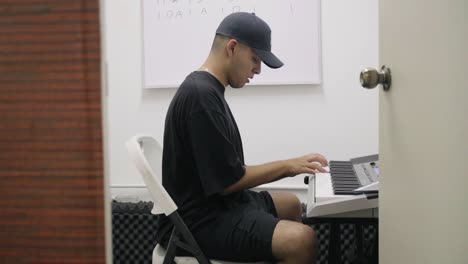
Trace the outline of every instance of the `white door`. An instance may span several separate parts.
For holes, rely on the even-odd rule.
[[[393,81],[389,92],[384,92],[380,87],[380,154],[382,171],[379,216],[379,253],[380,263],[387,264],[468,263],[468,18],[468,0],[379,0],[380,28],[380,63],[391,68]]]

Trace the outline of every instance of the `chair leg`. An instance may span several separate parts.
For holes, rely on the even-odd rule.
[[[176,246],[175,239],[176,241],[177,231],[175,227],[174,227],[171,234],[166,252],[164,259],[163,264],[171,264],[175,263],[174,260],[176,253]]]
[[[174,240],[174,244],[179,246],[193,254],[200,264],[212,264],[202,251],[196,241],[178,213],[175,212],[168,216],[174,225],[174,229],[177,229],[177,231],[173,230],[173,235],[176,231],[178,233],[174,234],[177,235]],[[179,234],[180,234],[187,244],[186,244],[179,240],[177,238]],[[172,234],[171,239],[170,244],[172,241]],[[169,251],[169,245],[168,248]]]

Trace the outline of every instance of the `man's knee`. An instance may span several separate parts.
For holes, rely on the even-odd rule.
[[[302,253],[306,254],[315,251],[316,244],[317,244],[315,231],[309,226],[305,225],[301,225],[303,226],[298,231],[295,237],[295,238],[292,239],[293,247],[292,253]],[[293,249],[295,249],[299,252],[294,252],[295,250]]]
[[[297,263],[313,263],[313,259],[315,258],[317,241],[315,231],[309,226],[293,222],[282,221],[277,225],[283,224],[280,228],[276,234],[276,239],[273,246],[274,253],[280,260],[289,261],[293,260]]]
[[[293,195],[291,198],[292,213],[295,217],[294,220],[297,221],[301,222],[302,216],[302,207],[301,202],[297,196]]]
[[[302,222],[302,206],[300,201],[298,197],[291,193],[284,193],[272,193],[271,195],[275,205],[279,218],[298,222]]]

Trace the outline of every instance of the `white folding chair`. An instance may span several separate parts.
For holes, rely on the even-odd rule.
[[[152,214],[165,214],[170,220],[174,226],[168,246],[166,250],[158,244],[153,251],[153,255],[152,264],[171,264],[173,263],[182,264],[198,263],[205,264],[241,264],[238,262],[231,262],[216,260],[209,260],[204,254],[177,211],[178,207],[174,202],[161,183],[162,163],[162,149],[159,143],[152,136],[144,135],[136,135],[128,140],[126,143],[127,150],[133,162],[142,176],[144,181],[153,200],[153,205]],[[175,255],[177,246],[191,253],[195,257],[176,257]],[[255,264],[265,264],[268,262],[255,262]]]

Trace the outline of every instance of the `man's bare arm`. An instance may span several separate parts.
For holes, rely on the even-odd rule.
[[[259,165],[245,166],[245,175],[238,181],[224,190],[224,193],[230,193],[246,189],[249,189],[263,184],[279,180],[283,178],[298,175],[296,174],[307,173],[327,172],[323,167],[328,165],[327,159],[319,154],[309,154],[301,157],[291,159],[272,162]]]

